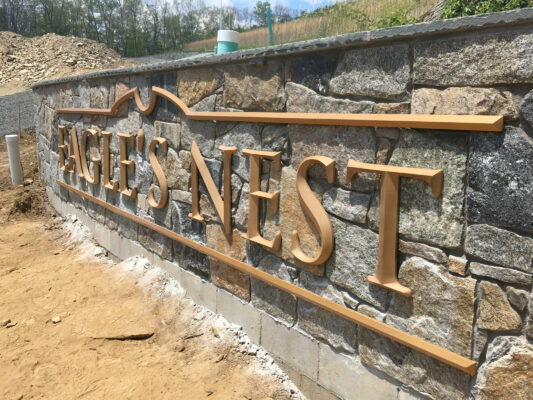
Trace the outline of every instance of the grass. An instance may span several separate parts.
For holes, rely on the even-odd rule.
[[[339,2],[332,6],[323,8],[292,21],[273,25],[274,44],[279,44],[343,34],[416,22],[420,17],[436,4],[438,0],[358,0],[354,1]],[[240,33],[239,49],[245,49],[261,47],[269,45],[267,28],[260,28]],[[216,43],[216,37],[186,44],[184,50],[212,50]]]

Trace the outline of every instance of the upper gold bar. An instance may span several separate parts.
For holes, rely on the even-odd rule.
[[[63,114],[77,114],[115,116],[120,105],[133,96],[140,112],[148,116],[153,110],[158,96],[166,99],[181,109],[187,118],[193,120],[248,122],[258,122],[282,124],[325,125],[348,126],[408,128],[440,130],[501,132],[503,128],[503,116],[481,115],[439,115],[417,114],[351,114],[329,113],[299,113],[277,112],[202,112],[190,110],[181,99],[166,90],[153,86],[151,100],[148,106],[144,106],[140,99],[138,88],[131,89],[115,102],[112,107],[107,109],[85,108],[57,108],[56,111]]]

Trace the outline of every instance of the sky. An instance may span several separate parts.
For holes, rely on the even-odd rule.
[[[310,11],[327,4],[333,3],[336,1],[326,0],[270,0],[271,5],[274,6],[279,4],[287,7],[292,9],[305,10]],[[252,10],[257,0],[203,0],[206,5],[220,6],[221,2],[223,6],[228,6],[232,5],[238,9],[247,8]]]

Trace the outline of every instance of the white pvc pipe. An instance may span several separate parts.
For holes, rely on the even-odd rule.
[[[5,137],[7,146],[10,168],[12,180],[13,185],[23,185],[23,173],[22,166],[20,158],[19,145],[19,139],[18,135],[6,135]]]

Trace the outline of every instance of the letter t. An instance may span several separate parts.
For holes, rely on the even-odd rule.
[[[443,170],[437,170],[390,166],[386,165],[363,163],[352,160],[348,161],[346,180],[348,184],[358,172],[372,172],[382,175],[380,198],[380,220],[379,231],[378,262],[376,275],[367,277],[368,281],[375,285],[387,288],[408,297],[412,294],[411,289],[404,286],[397,280],[397,246],[398,224],[399,190],[399,177],[407,177],[421,180],[431,185],[433,196],[440,196],[443,182]]]

